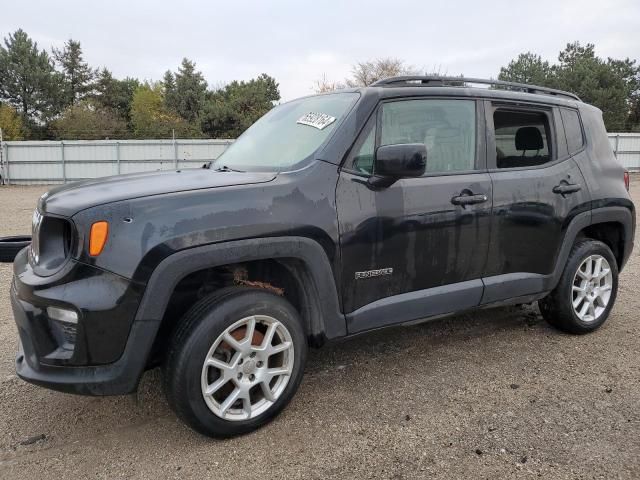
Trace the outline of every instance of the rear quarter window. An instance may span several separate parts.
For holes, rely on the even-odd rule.
[[[568,146],[569,153],[574,154],[583,148],[584,144],[584,136],[578,111],[562,108],[560,110],[563,123]]]

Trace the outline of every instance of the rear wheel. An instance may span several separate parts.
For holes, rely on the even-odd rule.
[[[165,366],[165,389],[170,404],[179,417],[200,433],[216,437],[225,437],[246,433],[265,424],[279,413],[294,395],[302,378],[307,349],[306,338],[297,312],[285,299],[263,290],[232,288],[221,294],[215,294],[200,301],[186,314],[174,337]]]
[[[607,319],[615,301],[618,284],[618,272],[616,260],[608,246],[602,242],[588,239],[580,241],[574,245],[564,271],[556,288],[545,298],[539,301],[539,306],[542,314],[547,321],[558,328],[567,332],[580,334],[590,332],[600,327]]]

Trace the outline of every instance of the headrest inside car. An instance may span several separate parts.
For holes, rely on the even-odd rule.
[[[530,127],[522,127],[517,130],[515,138],[516,150],[539,150],[545,148],[540,130],[538,128],[529,126]]]

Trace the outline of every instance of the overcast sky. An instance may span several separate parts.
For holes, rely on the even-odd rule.
[[[355,62],[387,56],[397,57],[418,68],[445,74],[484,77],[496,76],[500,67],[523,51],[533,51],[550,60],[555,60],[559,51],[570,41],[594,42],[598,56],[640,59],[640,0],[538,0],[534,2],[457,0],[439,2],[426,0],[362,1],[212,1],[70,1],[0,0],[0,36],[22,28],[44,48],[61,47],[68,37],[81,41],[86,60],[94,67],[108,67],[118,77],[131,76],[158,81],[167,69],[175,70],[184,56],[195,61],[210,85],[215,86],[236,79],[250,79],[264,72],[276,78],[284,100],[312,93],[313,81],[324,75],[331,80],[342,80]]]

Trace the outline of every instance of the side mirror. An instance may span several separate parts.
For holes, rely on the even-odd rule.
[[[419,177],[423,175],[426,169],[427,151],[426,146],[422,143],[413,143],[411,144],[405,144],[387,145],[379,147],[375,152],[374,169],[375,176],[371,177],[373,186],[389,186],[398,179],[412,177]]]

